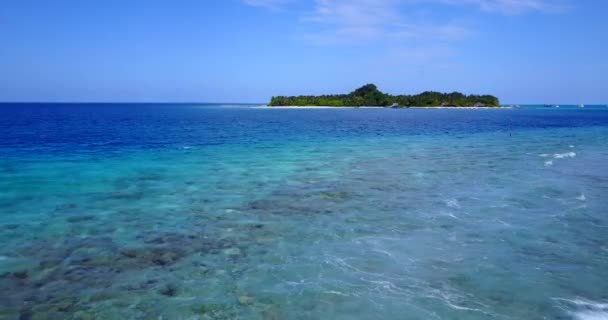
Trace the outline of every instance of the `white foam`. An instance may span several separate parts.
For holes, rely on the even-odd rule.
[[[488,313],[482,310],[482,309],[464,306],[457,304],[457,301],[462,300],[460,296],[456,295],[453,294],[444,290],[440,290],[442,291],[439,291],[439,296],[437,297],[449,307],[456,310],[478,312],[486,314]],[[480,305],[481,306],[486,306],[480,303],[475,303]]]
[[[567,152],[569,153],[555,154],[552,156],[556,159],[572,158],[576,157],[577,154],[574,152]]]
[[[601,303],[579,298],[571,300],[571,299],[556,298],[554,299],[562,304],[561,308],[566,311],[576,320],[608,320],[608,303]],[[573,306],[576,310],[571,310]]]
[[[541,154],[538,156],[543,157],[548,157],[551,155],[547,154]]]
[[[380,253],[385,255],[391,258],[394,258],[393,254],[385,250],[379,249],[375,248],[377,249],[373,249],[372,251]]]
[[[571,148],[575,148],[575,146],[573,145],[568,146]]]
[[[457,199],[447,199],[449,200],[444,200],[445,204],[449,207],[454,208],[460,208],[460,205]]]
[[[512,226],[512,225],[502,220],[498,219],[494,220],[500,223],[505,226],[509,226],[508,227]]]
[[[580,196],[575,199],[582,201],[586,201],[586,196],[583,194],[580,195]]]
[[[450,307],[457,310],[474,311],[478,312],[482,312],[482,310],[480,309],[474,308],[470,308],[454,304],[446,300],[445,303]]]
[[[604,311],[586,311],[582,312],[578,312],[572,313],[575,319],[580,320],[608,320],[608,312]]]
[[[343,293],[338,291],[330,290],[328,291],[326,291],[323,293],[330,294],[338,295],[348,297],[351,295]]]
[[[546,166],[551,166],[553,165],[553,161],[549,160],[550,161],[545,161],[544,164]]]

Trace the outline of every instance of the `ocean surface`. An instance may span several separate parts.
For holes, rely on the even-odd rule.
[[[486,110],[416,109],[267,109],[244,105],[162,104],[2,104],[0,108],[0,319],[505,319],[554,319],[595,320],[608,318],[608,109],[604,106]]]

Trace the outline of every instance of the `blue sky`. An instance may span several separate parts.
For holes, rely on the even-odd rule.
[[[608,103],[608,1],[602,0],[212,0],[199,1],[191,0],[162,1],[144,0],[67,1],[4,0],[0,8],[0,101],[194,101],[217,102],[267,102],[272,95],[343,93],[371,81],[388,93],[417,93],[428,90],[495,94],[505,103]]]

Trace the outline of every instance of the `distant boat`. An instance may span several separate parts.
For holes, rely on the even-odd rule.
[[[554,105],[555,108],[560,108],[560,106],[558,105]]]
[[[579,108],[583,108],[586,106],[583,104],[579,104],[578,106]]]

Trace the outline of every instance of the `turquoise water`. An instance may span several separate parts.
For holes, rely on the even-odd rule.
[[[237,106],[164,105],[0,105],[0,274],[0,319],[535,319],[608,319],[608,223],[606,194],[608,188],[608,109],[600,108],[546,110],[542,108],[491,110],[271,110]]]

